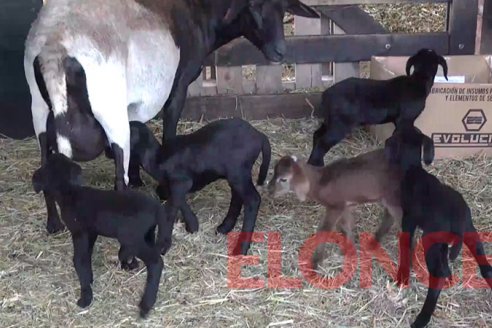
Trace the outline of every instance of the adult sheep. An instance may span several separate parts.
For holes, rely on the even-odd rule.
[[[129,121],[146,122],[154,117],[163,109],[163,141],[176,135],[176,128],[186,97],[188,85],[197,78],[207,55],[233,39],[243,36],[260,49],[268,60],[279,63],[287,51],[282,27],[285,12],[307,17],[320,17],[315,11],[298,0],[95,0],[49,0],[41,10],[27,37],[24,61],[25,74],[32,98],[32,112],[34,129],[39,142],[42,165],[51,151],[59,152],[77,161],[89,161],[100,155],[105,148],[109,148],[115,161],[115,189],[125,189],[128,183],[129,147],[130,134]],[[48,193],[44,193],[48,212],[47,231],[52,233],[62,229],[53,197]],[[47,117],[51,115],[52,133],[47,133]]]

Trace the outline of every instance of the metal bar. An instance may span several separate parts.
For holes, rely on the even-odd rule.
[[[480,54],[492,54],[492,0],[485,0],[484,3],[483,9],[482,24],[481,35],[480,50]]]

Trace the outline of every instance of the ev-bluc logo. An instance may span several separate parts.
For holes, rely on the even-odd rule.
[[[443,148],[462,147],[480,147],[478,148],[487,147],[492,147],[492,133],[479,133],[487,122],[487,118],[483,109],[469,109],[468,111],[462,119],[463,126],[466,132],[462,133],[444,132],[432,133],[432,137],[435,147]]]

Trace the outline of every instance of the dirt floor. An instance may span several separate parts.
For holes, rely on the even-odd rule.
[[[42,196],[34,193],[30,183],[31,176],[39,162],[37,145],[34,140],[16,141],[0,139],[0,308],[1,327],[307,327],[408,327],[422,306],[427,291],[424,283],[417,281],[412,271],[411,288],[399,290],[380,264],[373,262],[372,287],[361,289],[359,264],[352,279],[339,288],[329,289],[315,287],[305,280],[299,268],[299,252],[304,242],[314,233],[323,209],[314,203],[301,203],[292,197],[274,200],[261,190],[262,203],[255,231],[267,233],[277,232],[281,235],[283,275],[302,280],[301,289],[275,289],[268,285],[267,242],[252,244],[251,255],[260,257],[258,265],[243,268],[241,275],[265,282],[265,288],[235,289],[228,286],[227,238],[214,233],[226,213],[231,193],[224,182],[215,183],[188,198],[200,221],[200,231],[194,235],[186,233],[181,222],[176,225],[172,248],[164,258],[165,267],[155,308],[145,321],[139,320],[137,306],[143,289],[146,273],[142,266],[138,272],[126,272],[120,269],[117,260],[118,246],[115,241],[104,238],[98,239],[93,255],[94,285],[94,301],[88,309],[80,309],[75,305],[79,292],[79,285],[72,263],[72,247],[68,232],[48,237],[45,228],[46,213]],[[492,231],[492,182],[492,161],[481,155],[469,159],[437,161],[428,169],[462,192],[472,208],[475,223],[479,231]],[[492,321],[492,299],[490,290],[472,289],[460,284],[442,293],[430,327],[487,327]],[[277,119],[251,123],[268,135],[272,144],[274,160],[285,154],[293,154],[307,158],[311,145],[311,136],[318,123],[315,119],[289,120]],[[364,131],[358,130],[328,153],[326,160],[330,161],[341,156],[352,156],[381,146]],[[113,185],[114,168],[112,162],[103,157],[93,162],[83,164],[83,175],[89,185],[111,189]],[[377,205],[357,207],[355,234],[375,231],[382,209]],[[343,262],[338,249],[333,245],[321,270],[328,278],[340,274]],[[393,262],[397,260],[397,239],[398,227],[394,227],[383,244]],[[180,123],[180,133],[188,133],[199,127],[199,123]],[[145,175],[145,192],[152,193],[155,183]],[[461,255],[453,266],[453,272],[461,277]],[[152,123],[156,133],[160,134],[160,124]],[[234,230],[239,231],[242,217]],[[488,254],[492,254],[492,247],[487,247]]]

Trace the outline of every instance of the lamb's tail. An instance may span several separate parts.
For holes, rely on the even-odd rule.
[[[157,245],[160,249],[162,255],[165,255],[170,248],[172,244],[172,236],[173,224],[168,219],[167,211],[165,206],[160,206],[158,213],[157,222],[158,231],[157,236]]]
[[[262,134],[262,161],[259,172],[257,183],[257,185],[262,186],[264,183],[266,179],[271,159],[271,146],[268,138],[266,135]]]

